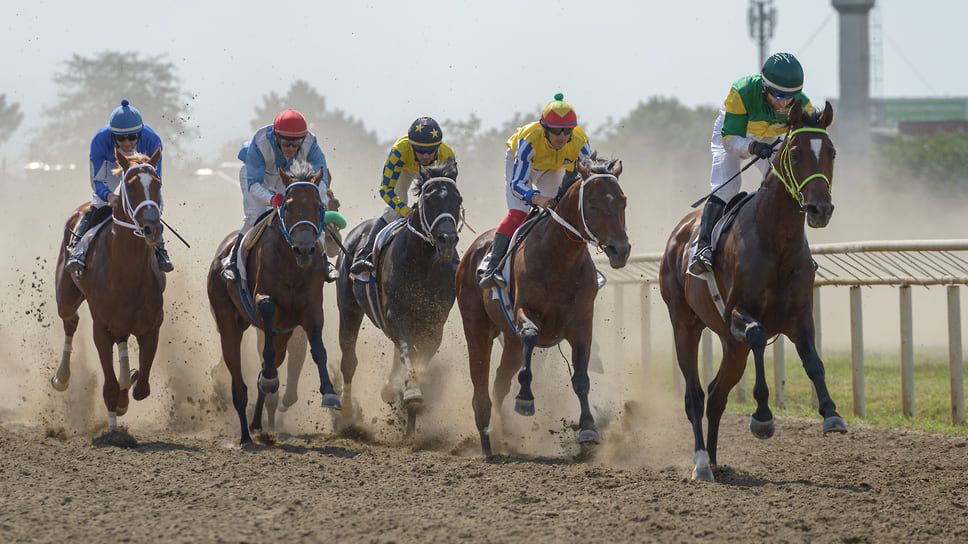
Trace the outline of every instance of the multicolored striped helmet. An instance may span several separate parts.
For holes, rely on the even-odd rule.
[[[577,115],[573,107],[570,103],[564,101],[562,92],[554,95],[554,100],[548,103],[542,111],[541,118],[541,124],[546,127],[559,128],[569,128],[577,126]]]
[[[420,117],[413,122],[408,131],[408,138],[412,147],[425,151],[434,150],[439,146],[442,141],[442,131],[438,123],[432,117]]]
[[[133,107],[129,106],[129,100],[123,99],[120,106],[113,111],[110,117],[109,126],[112,133],[118,135],[137,134],[143,129],[143,122],[142,117],[139,111]]]
[[[273,134],[287,138],[300,138],[306,136],[308,129],[307,121],[302,114],[295,110],[288,109],[278,114],[273,123]]]

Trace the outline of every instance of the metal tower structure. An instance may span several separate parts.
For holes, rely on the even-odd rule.
[[[757,68],[757,72],[765,61],[768,55],[768,50],[769,40],[773,38],[777,19],[776,10],[773,6],[773,0],[750,0],[750,5],[748,9],[748,22],[750,37],[758,43],[758,50],[759,54]]]

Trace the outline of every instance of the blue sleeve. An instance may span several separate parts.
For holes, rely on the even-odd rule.
[[[116,159],[114,155],[114,143],[107,125],[99,130],[92,139],[89,158],[90,162],[90,179],[93,190],[101,199],[106,201],[110,190],[103,181],[104,174],[103,170],[111,168],[112,164],[116,163]]]
[[[534,154],[534,150],[531,144],[526,139],[521,139],[518,143],[517,153],[516,153],[510,181],[512,192],[526,203],[531,205],[531,196],[539,191],[528,186],[527,180]]]
[[[261,151],[252,140],[242,149],[245,151],[244,160],[246,166],[247,180],[247,187],[251,187],[254,183],[264,183],[266,167],[265,159]],[[242,156],[242,152],[240,152],[240,157]]]
[[[162,143],[161,139],[149,126],[145,125],[143,128],[141,137],[139,140],[137,147],[138,152],[142,153],[150,157],[159,147],[162,147]],[[156,171],[160,177],[162,174],[162,162],[164,153],[163,152],[156,167]]]
[[[326,161],[324,154],[318,144],[314,135],[313,137],[313,143],[307,155],[307,160],[313,167],[315,172],[318,172],[320,168],[325,168],[323,181],[328,189],[329,185],[329,174]]]

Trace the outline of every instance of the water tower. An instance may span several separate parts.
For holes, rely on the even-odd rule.
[[[870,70],[871,60],[869,40],[869,25],[868,14],[875,4],[875,0],[832,0],[832,5],[839,13],[839,97],[835,125],[838,147],[841,151],[865,157],[869,154],[871,143],[871,102],[870,97],[871,85]]]

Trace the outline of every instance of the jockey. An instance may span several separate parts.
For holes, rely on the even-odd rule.
[[[240,186],[243,197],[244,219],[234,246],[227,258],[223,260],[222,278],[229,282],[235,282],[238,276],[237,253],[243,236],[253,227],[260,216],[271,209],[282,205],[285,188],[278,170],[288,171],[295,159],[308,162],[317,173],[321,167],[325,171],[320,186],[320,196],[324,209],[329,200],[328,190],[330,176],[325,157],[317,142],[315,135],[308,131],[308,124],[303,115],[291,108],[279,113],[272,124],[260,128],[242,147],[238,155],[243,164],[240,169]],[[329,276],[327,263],[327,281],[333,281]]]
[[[788,113],[794,101],[799,100],[804,110],[809,112],[814,109],[802,91],[804,75],[801,65],[792,54],[780,52],[772,55],[765,61],[760,74],[746,76],[735,81],[719,111],[714,127],[711,144],[712,158],[710,185],[715,194],[709,197],[703,210],[695,251],[688,265],[688,271],[696,276],[712,270],[711,233],[717,221],[722,217],[726,203],[740,191],[741,179],[737,174],[741,168],[741,160],[756,156],[757,166],[765,177],[772,164],[768,161],[774,150],[773,141],[785,134]]]
[[[64,267],[69,272],[81,272],[85,269],[86,245],[79,243],[84,234],[92,227],[92,220],[96,210],[109,205],[113,207],[119,198],[114,192],[121,183],[121,173],[112,172],[118,167],[115,149],[119,149],[124,155],[129,156],[138,153],[150,156],[162,146],[161,138],[148,125],[144,124],[140,112],[129,104],[128,99],[123,99],[120,106],[112,112],[108,124],[99,129],[90,143],[90,181],[93,191],[90,207],[76,227],[75,235],[68,247],[72,252]],[[155,250],[160,269],[166,273],[174,269],[162,242]],[[160,158],[155,171],[161,176],[162,163]]]
[[[537,207],[544,209],[553,204],[555,195],[566,173],[572,171],[579,159],[590,155],[590,148],[586,134],[577,124],[577,115],[571,104],[563,100],[563,95],[559,93],[543,109],[540,120],[521,127],[508,139],[505,164],[506,176],[506,196],[509,212],[497,229],[491,249],[482,261],[477,271],[480,287],[485,288],[497,286],[506,287],[506,282],[497,269],[499,262],[507,251],[514,231],[523,223],[530,208]]]
[[[420,117],[411,124],[407,135],[398,139],[392,147],[383,169],[383,176],[379,191],[382,198],[387,204],[382,215],[377,218],[370,230],[365,244],[358,248],[349,272],[356,274],[373,271],[374,267],[372,252],[377,234],[389,223],[408,214],[411,209],[407,204],[408,189],[413,181],[420,178],[419,168],[445,163],[448,159],[456,160],[453,150],[442,140],[442,132],[438,123],[431,117]]]

